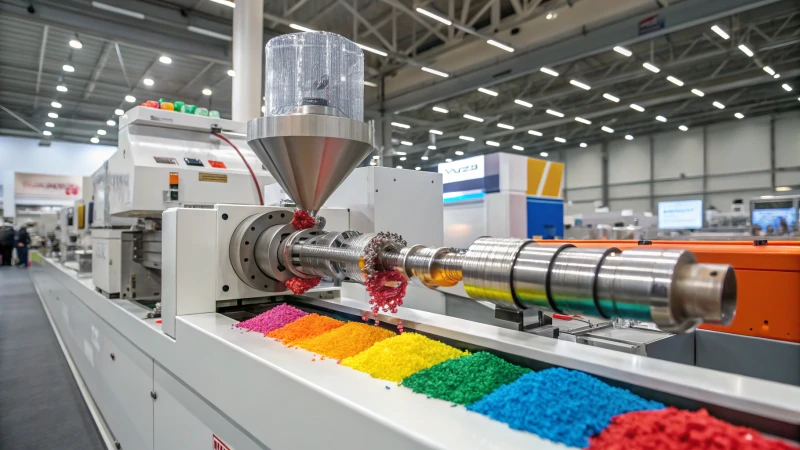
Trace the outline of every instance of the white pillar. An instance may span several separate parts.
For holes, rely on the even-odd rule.
[[[263,83],[262,68],[264,55],[263,34],[263,0],[247,0],[236,3],[233,20],[233,67],[235,74],[233,81],[232,120],[245,122],[261,115],[262,96],[261,92]]]
[[[3,170],[0,174],[0,182],[2,182],[3,188],[3,217],[12,218],[16,216],[15,191],[15,174],[14,170]]]

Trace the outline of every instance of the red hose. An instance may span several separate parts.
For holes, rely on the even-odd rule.
[[[238,154],[246,166],[251,175],[257,190],[258,195],[260,203],[263,207],[264,203],[263,196],[256,176],[253,170],[248,162],[239,149],[226,137],[219,133],[213,133],[214,135],[228,143]]]

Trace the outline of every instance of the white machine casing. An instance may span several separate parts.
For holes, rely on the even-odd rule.
[[[115,216],[159,218],[164,210],[171,207],[192,206],[209,208],[216,204],[259,204],[258,192],[250,174],[237,152],[225,142],[212,134],[211,129],[218,129],[239,148],[258,178],[258,191],[265,185],[274,183],[273,178],[250,149],[245,140],[246,124],[223,119],[193,115],[139,106],[130,110],[120,117],[119,148],[108,161],[109,213]],[[173,172],[178,174],[178,201],[170,200],[170,176]]]
[[[106,295],[117,295],[120,293],[121,281],[121,258],[122,234],[124,230],[118,229],[93,229],[91,235],[93,243],[92,260],[92,280],[96,288],[103,292]]]

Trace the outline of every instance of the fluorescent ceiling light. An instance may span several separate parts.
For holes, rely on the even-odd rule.
[[[52,101],[54,102],[51,102],[51,106],[55,108],[61,108],[62,106],[62,104],[56,101]]]
[[[388,53],[377,49],[360,44],[355,44],[357,45],[363,50],[371,52],[375,54],[377,54],[384,57],[388,56]]]
[[[515,49],[509,46],[494,40],[487,40],[488,44],[509,52],[514,52]]]
[[[512,145],[512,149],[520,151],[524,151],[524,148],[522,146],[516,145]]]
[[[46,127],[50,127],[51,128],[55,126],[53,122],[46,122],[45,125]]]
[[[734,114],[734,118],[735,117],[738,119],[743,119],[745,117],[742,113],[738,112]]]
[[[407,152],[403,151],[395,151],[395,154],[401,156],[406,156],[407,154]]]
[[[126,97],[125,95],[125,101],[132,103],[136,102],[136,97],[135,97],[131,95],[127,95]]]
[[[459,156],[463,156],[465,152],[458,150],[454,152],[455,154],[455,155]]]
[[[570,80],[570,84],[585,90],[589,90],[591,89],[589,85],[573,79],[574,80]]]
[[[684,84],[684,82],[672,76],[669,76],[668,75],[667,80],[674,84],[678,86],[683,86]]]
[[[450,158],[446,158],[445,161],[447,162],[451,162],[454,161]]]
[[[159,57],[159,61],[164,64],[171,64],[172,62],[172,60],[169,56],[163,55]]]
[[[475,138],[468,136],[461,135],[460,137],[459,135],[459,139],[471,142],[474,142],[475,140]]]
[[[557,18],[557,13],[553,12],[549,12],[546,16],[546,20],[551,20]]]
[[[786,84],[786,83],[782,85],[782,87],[785,91],[790,92],[792,91],[792,87],[788,84]]]
[[[478,88],[478,91],[491,96],[496,96],[499,94],[496,92],[488,89],[482,88]]]
[[[575,121],[589,125],[591,125],[592,122],[590,120],[582,118],[583,117],[577,117],[576,116]]]
[[[97,134],[103,136],[107,134],[106,130],[102,129],[98,129],[96,133]]]
[[[235,71],[233,69],[229,69],[227,72],[227,75],[231,77],[235,77]]]
[[[620,99],[617,97],[608,93],[604,93],[603,96],[606,99],[616,103],[617,101],[618,103]]]
[[[416,167],[415,168],[416,171],[420,171],[421,169],[422,168],[418,166]]]
[[[225,0],[210,0],[213,2],[227,6],[233,8],[235,8],[235,3]]]
[[[566,143],[566,139],[559,137],[554,137],[554,141],[561,143]]]
[[[791,187],[787,186],[780,186],[775,188],[775,191],[782,192],[791,191],[792,189]]]
[[[528,134],[535,135],[533,136],[538,136],[540,137],[544,135],[540,132],[535,130],[528,130]]]
[[[369,87],[376,88],[377,86],[377,84],[373,82],[367,81],[365,79],[364,84],[364,85]]]
[[[74,66],[73,66],[69,64],[64,64],[62,67],[62,69],[66,72],[74,72],[75,70]]]
[[[430,132],[428,133],[436,135],[442,135],[443,133],[443,132],[439,130],[432,129],[428,131]]]
[[[57,91],[62,92],[67,92],[68,90],[67,86],[61,84],[57,86]]]
[[[585,148],[589,145],[583,142],[578,145],[582,148]]]
[[[645,110],[645,108],[637,104],[631,104],[630,107],[631,108],[639,112],[644,112]]]
[[[749,57],[753,57],[755,55],[754,54],[746,45],[742,44],[738,46],[739,49]]]
[[[725,105],[724,105],[719,102],[715,101],[714,103],[713,101],[713,106],[717,107],[719,109],[724,109],[725,107]]]
[[[187,26],[187,30],[194,33],[199,34],[218,39],[223,40],[230,42],[232,41],[232,36],[216,32],[202,28],[190,25]]]
[[[704,92],[698,89],[692,89],[691,92],[696,95],[700,97],[704,97]]]
[[[306,32],[315,32],[316,30],[300,25],[292,23],[291,24],[290,22],[289,27],[296,30]]]
[[[115,109],[115,115],[120,116],[122,116],[124,113],[125,112],[121,109]]]
[[[541,151],[540,156],[544,157],[548,157],[550,155],[546,152],[542,152]]]
[[[48,117],[51,118],[55,119],[59,117],[57,113],[53,112],[49,112],[51,113],[48,113]]]
[[[391,125],[394,126],[401,128],[408,129],[410,128],[410,125],[402,123],[396,122],[391,122]]]
[[[712,32],[713,31],[722,38],[726,40],[730,38],[730,36],[723,29],[716,25],[715,25],[711,27]]]
[[[430,158],[427,156],[422,156],[420,159],[424,161],[426,161]]]
[[[517,104],[528,108],[532,108],[533,106],[533,104],[519,99],[515,99],[514,102],[515,103]]]
[[[108,126],[116,126],[116,122],[113,120],[110,119],[106,122]]]
[[[653,65],[649,63],[645,62],[643,65],[643,67],[650,71],[655,73],[659,73],[660,71],[660,69]]]
[[[684,125],[680,125],[678,128],[679,130],[684,131],[688,131],[688,127]]]
[[[143,83],[147,86],[153,86],[155,81],[149,78],[145,78],[143,81]]]
[[[488,140],[484,142],[486,143],[484,144],[495,147],[499,147],[500,145],[501,144],[495,141]]]
[[[407,157],[403,156],[404,157],[400,157],[399,160],[402,161],[406,161],[407,159]]]
[[[474,116],[469,114],[465,114],[461,117],[478,122],[484,122],[484,119],[479,117]]]
[[[515,128],[516,127],[507,124],[499,123],[498,122],[497,127],[510,130],[514,130]]]
[[[780,78],[780,74],[777,74],[777,73],[772,77],[775,79],[776,79]]]
[[[92,6],[99,9],[131,17],[141,20],[145,20],[145,15],[141,13],[121,8],[96,1],[92,1]]]
[[[442,113],[449,113],[449,110],[440,107],[434,106],[432,109],[437,112]]]
[[[629,50],[623,47],[619,46],[615,46],[613,49],[614,51],[627,57],[628,57],[632,56],[632,52]]]
[[[601,130],[608,133],[614,133],[614,130],[611,128],[606,126],[602,126],[604,127],[601,127]]]
[[[412,146],[413,144],[412,142],[408,141],[400,141],[401,145],[408,146]]]
[[[775,71],[769,66],[765,66],[764,65],[763,70],[769,74],[774,76],[775,75]]]
[[[208,96],[212,95],[212,93],[211,89],[207,88],[205,88],[202,90],[202,94]]]
[[[666,118],[663,116],[660,115],[655,117],[656,120],[662,122],[667,122],[667,118]]]
[[[42,131],[42,133],[44,136],[50,136],[53,134],[50,132],[50,131],[46,130]]]
[[[92,137],[90,140],[91,143],[95,144],[99,143],[99,138],[95,137]]]
[[[396,168],[399,169],[403,169],[403,166],[401,165],[397,165]]]
[[[436,150],[436,146],[434,145],[428,145],[427,149],[428,148],[430,150]]]
[[[564,117],[564,114],[555,110],[548,109],[547,108],[546,113],[557,117]]]
[[[443,17],[437,15],[431,12],[421,8],[416,8],[416,11],[419,13],[429,17],[442,23],[449,26],[452,25],[452,21],[449,20]]]
[[[449,74],[433,69],[426,67],[422,67],[421,70],[442,77],[449,77]]]
[[[625,135],[625,139],[628,140],[632,140],[635,138],[632,135],[628,134],[629,135]]]
[[[557,77],[559,74],[559,73],[551,69],[546,67],[542,67],[541,69],[540,67],[540,71],[549,75]]]
[[[82,47],[82,42],[76,39],[73,39],[69,41],[69,46],[76,49],[81,49]]]

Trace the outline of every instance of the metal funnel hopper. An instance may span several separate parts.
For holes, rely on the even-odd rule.
[[[248,144],[283,189],[300,208],[315,214],[335,190],[344,180],[373,149],[373,128],[366,123],[340,116],[328,115],[330,108],[305,106],[296,109],[292,114],[257,118],[248,122]]]

